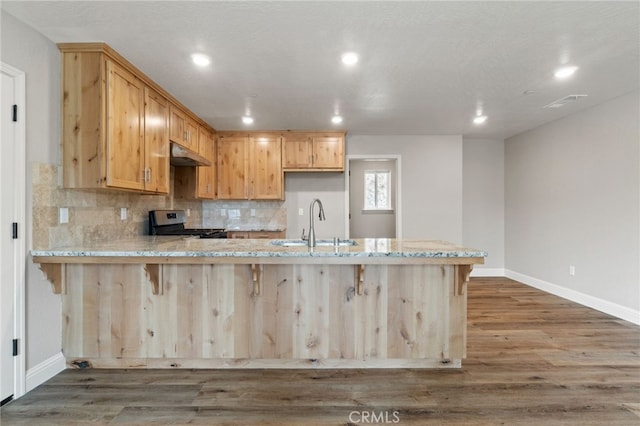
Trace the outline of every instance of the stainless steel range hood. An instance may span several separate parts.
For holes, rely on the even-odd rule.
[[[170,161],[171,165],[176,166],[212,166],[211,161],[196,152],[187,149],[181,146],[171,142],[171,152]]]

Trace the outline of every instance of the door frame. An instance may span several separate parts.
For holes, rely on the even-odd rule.
[[[19,238],[15,240],[14,251],[14,268],[16,279],[14,283],[14,335],[18,340],[18,354],[14,359],[14,400],[25,394],[26,390],[26,380],[25,327],[26,322],[25,313],[25,283],[27,258],[26,253],[27,228],[26,223],[26,83],[25,72],[0,61],[0,70],[14,79],[15,85],[15,101],[18,108],[18,118],[15,136],[16,140],[16,148],[14,152],[15,157],[6,161],[13,161],[16,169],[15,184],[14,212],[13,213],[15,220],[18,224]]]
[[[401,180],[402,172],[401,163],[401,155],[387,154],[389,155],[347,155],[345,161],[345,214],[345,238],[350,238],[350,221],[349,217],[350,211],[350,178],[351,160],[387,160],[396,162],[396,175],[394,179],[393,187],[395,191],[396,199],[395,213],[396,223],[396,239],[402,239],[402,217],[401,210],[402,204],[401,187],[402,189]]]

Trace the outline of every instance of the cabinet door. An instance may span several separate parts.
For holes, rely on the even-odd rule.
[[[285,238],[285,231],[251,231],[249,234],[249,238],[256,239],[280,239]]]
[[[248,199],[247,191],[248,181],[247,177],[248,137],[220,137],[217,141],[217,199]]]
[[[278,136],[266,135],[264,136],[251,137],[250,142],[249,169],[251,177],[251,186],[249,194],[249,199],[283,199],[283,180],[282,157],[282,139]]]
[[[175,106],[171,104],[170,111],[170,141],[186,147],[187,144],[186,139],[186,117],[182,110]]]
[[[216,164],[215,155],[215,139],[212,133],[203,127],[200,127],[199,132],[199,148],[198,153],[211,161],[212,165],[210,166],[202,166],[196,167],[197,184],[196,191],[196,197],[203,199],[215,199]]]
[[[313,160],[313,168],[336,169],[344,170],[344,139],[340,137],[313,137],[313,151],[314,155]]]
[[[186,136],[185,143],[185,147],[195,152],[199,152],[199,133],[200,133],[198,124],[189,118],[187,118],[185,122]]]
[[[287,135],[283,142],[283,149],[284,153],[283,164],[283,169],[311,168],[313,161],[313,145],[310,137],[306,136],[297,136]]]
[[[169,106],[168,101],[152,89],[145,87],[144,91],[145,95],[145,114],[144,137],[145,159],[145,190],[152,192],[169,194],[169,176],[170,172],[169,159]]]
[[[227,238],[230,239],[246,239],[250,238],[250,233],[245,231],[227,231]]]
[[[143,137],[144,127],[143,122],[144,106],[144,87],[141,81],[123,68],[108,59],[106,63],[107,71],[107,141],[106,147],[107,155],[107,174],[106,178],[107,186],[128,189],[143,190],[144,186],[143,176],[145,167],[144,162]]]

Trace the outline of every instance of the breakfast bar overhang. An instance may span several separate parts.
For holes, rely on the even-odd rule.
[[[148,236],[110,243],[95,243],[88,246],[32,251],[33,261],[38,263],[62,301],[62,349],[68,366],[109,368],[459,368],[466,355],[466,286],[473,264],[482,264],[487,253],[441,241],[374,239],[355,240],[355,245],[325,245],[311,248],[301,245],[288,246],[264,240],[209,240],[196,238]]]

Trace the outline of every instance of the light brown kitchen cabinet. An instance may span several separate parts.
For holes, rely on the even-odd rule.
[[[258,200],[283,199],[284,193],[284,184],[282,164],[282,142],[281,137],[268,134],[262,135],[257,134],[252,136],[229,134],[218,135],[217,144],[217,176],[218,184],[217,199],[253,199]]]
[[[61,45],[63,69],[62,82],[63,87],[62,122],[63,168],[63,185],[67,188],[109,188],[160,193],[168,193],[169,160],[168,143],[168,105],[166,99],[147,85],[135,74],[101,50],[89,51],[66,50],[65,45]]]
[[[106,60],[107,74],[107,142],[106,146],[107,158],[107,169],[106,186],[160,193],[169,193],[168,101],[153,90],[145,86],[138,78],[114,62]]]
[[[244,199],[248,198],[247,188],[248,186],[247,165],[248,159],[248,137],[243,136],[235,137],[218,136],[216,144],[217,172],[217,199]]]
[[[181,109],[175,105],[171,105],[170,112],[170,140],[182,146],[195,152],[199,152],[199,126]]]
[[[279,231],[227,231],[227,238],[232,239],[280,239],[285,238],[286,233],[283,229]]]
[[[150,192],[168,194],[170,185],[169,150],[168,136],[169,132],[169,104],[167,100],[151,88],[145,87],[144,91],[145,97],[145,122],[144,139],[145,165],[144,180],[145,190]]]
[[[63,187],[68,188],[97,189],[114,189],[164,194],[169,193],[170,157],[170,105],[179,107],[183,113],[187,111],[178,101],[147,77],[133,65],[104,43],[64,43],[58,45],[62,59],[62,133]],[[193,123],[207,127],[204,122],[198,123],[192,114],[187,117]]]
[[[215,199],[216,195],[215,191],[216,187],[216,175],[215,142],[214,134],[201,126],[199,129],[199,154],[211,161],[212,166],[203,166],[195,167],[196,171],[196,179],[197,183],[196,192],[196,198],[205,199]]]
[[[107,79],[107,134],[106,155],[107,161],[106,186],[130,189],[143,190],[146,177],[146,172],[144,154],[144,84],[128,71],[108,59],[106,63]]]
[[[295,171],[344,171],[344,133],[289,133],[284,135],[283,162],[283,169],[288,172]]]

